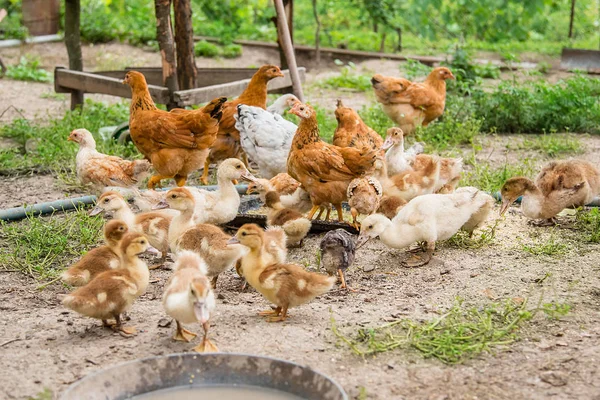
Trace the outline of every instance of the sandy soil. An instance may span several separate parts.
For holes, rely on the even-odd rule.
[[[290,320],[280,324],[268,324],[255,314],[269,305],[255,291],[239,292],[240,281],[233,272],[227,273],[219,282],[217,308],[211,329],[213,338],[222,351],[261,354],[287,359],[318,369],[336,379],[355,400],[365,388],[368,399],[600,399],[600,374],[597,361],[600,355],[600,289],[598,245],[583,243],[572,229],[567,216],[554,234],[560,240],[568,240],[570,250],[562,257],[535,257],[523,251],[520,244],[548,240],[553,230],[528,226],[516,207],[498,226],[496,237],[491,245],[475,250],[440,244],[433,261],[423,268],[403,268],[404,252],[387,248],[378,241],[372,241],[359,251],[347,278],[357,293],[335,290],[307,305],[292,310]],[[165,317],[160,301],[163,287],[170,274],[167,270],[152,271],[151,275],[158,280],[131,309],[129,324],[138,327],[138,336],[125,338],[63,308],[56,297],[68,290],[57,283],[39,291],[38,282],[3,267],[0,271],[0,378],[0,399],[26,399],[48,389],[57,396],[70,384],[92,372],[117,363],[147,356],[187,351],[194,345],[171,341],[174,326],[161,327],[158,322]],[[447,366],[435,360],[423,358],[414,350],[399,350],[364,359],[353,354],[331,331],[331,316],[345,335],[352,337],[360,327],[381,325],[393,319],[432,320],[451,307],[457,296],[476,307],[511,298],[529,298],[532,307],[542,295],[545,303],[554,300],[572,305],[571,313],[559,320],[550,320],[539,314],[521,332],[522,341],[456,366]],[[67,194],[56,177],[39,175],[13,178],[1,177],[0,208],[61,198]],[[0,111],[13,104],[30,118],[61,114],[67,105],[63,101],[39,98],[51,85],[29,85],[24,93],[20,82],[3,81],[0,90]],[[139,65],[157,65],[157,56],[127,46],[111,44],[85,48],[86,65],[93,69],[100,64],[103,69],[122,67],[128,57]],[[484,149],[476,157],[500,165],[506,161],[517,162],[528,156],[542,163],[544,158],[534,152],[506,150],[524,137],[488,136],[483,141]],[[60,43],[2,53],[6,63],[14,62],[23,52],[40,52],[46,66],[64,63],[65,55]],[[290,250],[290,260],[315,268],[319,236],[310,236],[303,248]],[[333,110],[336,93],[309,88],[306,96]],[[593,137],[580,137],[586,148],[583,158],[599,163],[600,140]],[[369,62],[358,67],[393,73],[398,65],[383,62]],[[243,65],[257,65],[278,55],[244,55]],[[349,93],[349,104],[356,107],[370,99]],[[331,72],[320,71],[309,74],[310,83]],[[7,112],[0,121],[5,122],[19,115]],[[22,94],[8,99],[4,94],[18,90]],[[487,222],[492,225],[497,214],[497,208]],[[238,60],[214,61],[241,65]],[[102,65],[99,60],[108,59],[111,65]],[[538,283],[549,272],[550,277]]]

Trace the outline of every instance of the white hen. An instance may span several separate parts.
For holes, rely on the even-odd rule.
[[[293,137],[297,129],[296,125],[277,114],[273,114],[260,108],[241,104],[238,107],[238,112],[235,116],[236,121],[235,126],[240,133],[241,146],[246,153],[258,166],[262,177],[268,179],[282,172],[287,172],[287,159]]]

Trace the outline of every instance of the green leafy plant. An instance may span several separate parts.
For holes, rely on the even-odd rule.
[[[564,303],[559,303],[552,301],[554,302],[546,303],[542,304],[542,310],[548,318],[552,319],[557,320],[564,316],[568,314],[572,308],[570,304]]]
[[[537,151],[541,151],[548,156],[553,158],[563,156],[569,154],[575,154],[582,153],[584,150],[582,143],[572,135],[545,134],[532,138],[526,138],[518,148]]]
[[[337,89],[342,88],[362,92],[371,90],[370,76],[357,73],[356,66],[352,63],[350,63],[342,68],[339,75],[328,78],[318,84],[319,86],[328,88]]]
[[[242,54],[242,46],[237,44],[232,43],[222,47],[221,55],[225,58],[236,58],[241,56]]]
[[[479,230],[478,232],[471,235],[467,232],[461,230],[451,237],[451,238],[443,243],[452,247],[460,248],[477,249],[493,244],[497,228],[501,220],[502,219],[496,219],[493,225]]]
[[[534,168],[532,160],[526,159],[519,163],[507,163],[500,167],[496,167],[486,162],[481,162],[474,159],[469,159],[464,163],[468,165],[463,172],[463,176],[460,182],[460,186],[473,186],[487,192],[492,193],[499,191],[506,180],[514,176],[531,176],[534,172]]]
[[[519,243],[522,250],[535,256],[547,256],[551,257],[558,256],[563,256],[568,252],[569,246],[565,243],[561,241],[557,240],[556,236],[553,231],[549,238],[541,240],[537,242],[531,244],[523,243]]]
[[[40,67],[40,63],[39,59],[22,56],[20,60],[19,64],[7,67],[6,76],[12,79],[24,81],[44,82],[48,82],[52,81],[52,74]]]
[[[589,210],[579,209],[576,215],[576,224],[578,231],[582,233],[586,240],[593,243],[597,243],[600,242],[600,208],[592,208]]]
[[[216,44],[203,40],[202,41],[196,42],[194,46],[194,52],[196,56],[208,57],[213,58],[211,57],[216,57],[220,55],[220,49]]]

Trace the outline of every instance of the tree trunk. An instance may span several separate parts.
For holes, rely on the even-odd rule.
[[[78,71],[83,71],[83,64],[81,48],[80,31],[80,0],[65,0],[65,44],[67,49],[69,62],[69,68]],[[80,91],[71,91],[71,110],[82,106],[84,101],[84,93]]]
[[[175,50],[172,30],[170,16],[171,0],[155,0],[155,11],[156,17],[157,39],[161,55],[162,63],[162,68],[163,84],[169,89],[171,98],[171,103],[166,105],[169,110],[177,106],[173,100],[173,93],[179,89],[177,78],[177,72],[175,56]]]
[[[396,52],[402,52],[402,28],[396,28],[396,32],[398,37],[397,45],[396,46]]]
[[[177,74],[180,89],[184,90],[197,88],[197,69],[195,64],[192,19],[191,0],[174,0],[175,18],[175,38],[177,53]]]
[[[571,38],[573,37],[573,30],[574,20],[575,10],[576,0],[571,0],[570,20],[569,27],[569,33],[568,37]]]
[[[316,23],[315,39],[316,61],[317,68],[321,67],[320,66],[320,60],[321,56],[320,47],[320,37],[321,23],[319,18],[317,4],[317,0],[312,0],[313,12]]]
[[[385,41],[387,36],[387,32],[384,31],[382,34],[382,36],[380,44],[379,52],[381,53],[385,52]]]

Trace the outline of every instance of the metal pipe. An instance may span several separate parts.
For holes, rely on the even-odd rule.
[[[27,216],[36,216],[52,214],[56,212],[63,212],[75,210],[79,207],[83,207],[96,204],[97,197],[93,195],[89,195],[75,198],[70,198],[32,205],[25,207],[18,207],[0,210],[0,221],[18,221],[27,218]],[[239,194],[245,194],[248,185],[236,185],[236,188]],[[214,191],[218,189],[217,185],[199,187],[198,188],[210,191]],[[165,191],[172,189],[170,188],[164,188]]]

